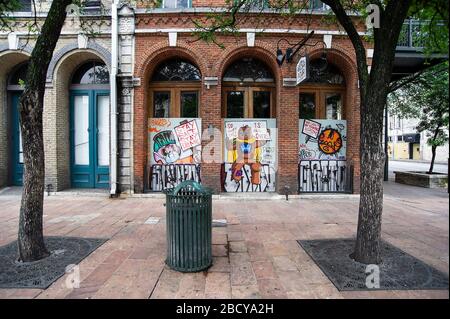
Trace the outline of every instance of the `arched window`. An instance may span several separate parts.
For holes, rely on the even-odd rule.
[[[13,73],[10,76],[8,80],[8,86],[19,86],[21,82],[21,81],[25,81],[26,75],[28,68],[28,62],[25,62],[15,69]]]
[[[310,62],[310,77],[308,83],[333,84],[340,85],[344,85],[345,83],[344,77],[341,73],[339,69],[332,64],[328,63],[323,59],[317,59]]]
[[[341,71],[334,65],[328,62],[325,57],[310,61],[310,70],[309,79],[300,86],[299,103],[300,107],[298,116],[302,119],[320,119],[339,120],[344,119],[345,113],[344,103],[345,99],[345,79]]]
[[[72,84],[77,85],[84,84],[82,85],[91,84],[109,84],[109,74],[108,69],[104,63],[96,61],[90,61],[81,65],[75,72],[72,78]]]
[[[159,65],[153,74],[151,81],[156,81],[154,82],[163,81],[200,81],[201,77],[199,69],[195,66],[188,62],[184,60],[176,58],[166,61]]]
[[[222,107],[222,116],[225,118],[269,118],[274,117],[275,113],[274,103],[275,91],[275,79],[271,70],[264,62],[252,57],[246,57],[236,61],[229,66],[224,73],[223,78],[222,94],[223,98]]]
[[[274,82],[274,78],[272,73],[270,69],[261,61],[257,59],[251,58],[244,58],[235,62],[228,67],[224,74],[223,79],[224,82]]]
[[[197,118],[200,101],[201,75],[200,70],[193,64],[181,58],[174,58],[165,61],[158,65],[152,75],[150,85],[150,107],[149,114],[156,118],[172,117]]]

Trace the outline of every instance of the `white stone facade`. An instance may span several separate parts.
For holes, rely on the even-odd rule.
[[[103,4],[106,9],[102,15],[92,14],[86,21],[87,28],[94,31],[94,35],[85,35],[80,27],[79,16],[68,15],[47,73],[43,121],[45,152],[46,185],[51,183],[55,191],[71,188],[70,130],[69,97],[70,83],[72,76],[79,66],[90,60],[102,62],[111,70],[111,1],[103,0]],[[118,9],[119,48],[118,53],[118,74],[117,78],[118,88],[117,100],[118,106],[118,153],[110,156],[118,156],[118,191],[126,193],[132,191],[132,120],[134,45],[134,10],[123,4],[119,4]],[[0,31],[0,188],[11,184],[10,174],[12,162],[11,157],[12,130],[11,115],[11,96],[12,90],[8,91],[8,78],[20,65],[29,59],[36,37],[26,31],[26,22],[34,18],[34,13],[15,13],[15,21],[12,25],[14,32]],[[51,1],[37,1],[38,18],[42,23]]]

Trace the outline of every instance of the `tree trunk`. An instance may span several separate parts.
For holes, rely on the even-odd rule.
[[[380,254],[381,224],[382,220],[383,198],[383,187],[384,165],[386,157],[382,144],[383,132],[383,114],[385,98],[383,97],[386,91],[381,88],[377,90],[372,87],[368,92],[371,99],[367,101],[361,116],[361,166],[362,166],[360,179],[361,185],[357,238],[353,258],[359,262],[367,264],[377,264],[381,261]]]
[[[43,216],[44,180],[45,175],[44,156],[43,134],[42,125],[42,112],[43,106],[36,92],[29,91],[22,95],[20,109],[31,110],[31,112],[21,112],[21,126],[23,146],[24,168],[23,188],[19,222],[19,235],[18,242],[20,261],[32,261],[41,259],[49,255],[44,243],[43,232]]]
[[[19,260],[25,262],[36,261],[49,255],[44,243],[43,230],[43,205],[45,177],[43,133],[42,123],[43,103],[45,90],[46,74],[66,16],[66,8],[73,0],[53,1],[44,24],[38,37],[31,56],[25,82],[25,89],[20,99],[19,106],[20,127],[22,135],[22,139],[24,162],[24,172],[22,197],[19,220],[18,243]]]
[[[434,146],[433,144],[432,149],[432,157],[429,170],[428,173],[428,174],[432,174],[433,173],[434,165],[436,154],[436,152],[437,146]]]
[[[436,154],[437,145],[436,147],[433,142],[432,149],[432,157],[428,174],[432,174],[433,173],[434,165]],[[434,135],[432,139],[432,140],[434,143],[437,138],[438,134],[439,134],[440,127],[439,124],[436,128]]]
[[[400,32],[411,2],[410,0],[396,1],[392,0],[387,2],[385,9],[381,14],[381,21],[380,28],[374,30],[374,52],[370,76],[365,79],[360,76],[361,86],[360,90],[361,100],[361,130],[360,134],[361,140],[361,189],[357,235],[353,256],[356,261],[366,264],[379,264],[381,260],[381,251],[380,247],[383,204],[383,184],[384,164],[386,160],[386,155],[382,146],[383,136],[383,115],[389,89],[396,49]],[[362,63],[358,63],[358,70],[361,75],[360,70]]]

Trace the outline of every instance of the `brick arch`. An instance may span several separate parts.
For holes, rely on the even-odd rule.
[[[327,60],[340,70],[345,79],[346,92],[345,103],[345,118],[347,121],[347,141],[351,141],[347,143],[347,158],[349,162],[354,168],[354,176],[353,180],[354,188],[354,192],[359,193],[360,159],[360,152],[359,148],[360,144],[360,97],[358,85],[358,73],[355,55],[350,55],[336,45],[332,48],[327,50]],[[309,53],[310,58],[313,59],[320,57],[324,49],[316,49]]]
[[[185,59],[190,62],[198,68],[202,76],[207,75],[207,62],[196,50],[179,39],[176,47],[169,47],[166,41],[161,41],[150,47],[144,52],[136,60],[135,70],[139,70],[136,74],[137,77],[141,78],[141,83],[148,83],[150,76],[158,65],[162,62],[171,58],[180,57]]]
[[[327,60],[337,68],[340,70],[345,79],[346,86],[353,85],[357,84],[357,69],[356,62],[353,57],[349,56],[347,53],[338,48],[335,47],[331,49],[327,49],[326,54],[327,52]],[[320,57],[323,52],[323,49],[315,49],[308,54],[311,60],[315,59]]]
[[[276,57],[275,53],[270,51],[270,46],[260,41],[256,41],[255,46],[253,47],[244,46],[240,47],[232,47],[226,48],[222,55],[218,60],[219,61],[214,70],[214,72],[218,77],[220,82],[221,82],[223,75],[228,67],[233,63],[241,58],[250,57],[256,58],[266,64],[272,72],[274,76],[276,83],[281,83],[281,73],[276,62]]]
[[[202,77],[208,74],[207,61],[193,48],[188,46],[187,42],[179,39],[176,47],[169,47],[167,40],[161,41],[150,47],[145,49],[143,53],[136,57],[135,70],[135,76],[141,78],[141,85],[135,88],[134,93],[134,137],[133,141],[134,157],[134,179],[135,191],[142,192],[144,185],[144,176],[145,166],[147,162],[147,153],[148,149],[147,140],[148,110],[148,92],[151,75],[157,66],[165,60],[175,57],[180,57],[185,59],[199,68]]]

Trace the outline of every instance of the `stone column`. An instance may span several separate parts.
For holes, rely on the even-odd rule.
[[[119,11],[119,58],[118,89],[118,153],[119,151],[118,168],[119,172],[118,175],[119,191],[123,193],[132,193],[133,187],[132,171],[133,155],[133,95],[134,91],[133,82],[134,50],[134,36],[135,24],[134,11],[125,4]]]

